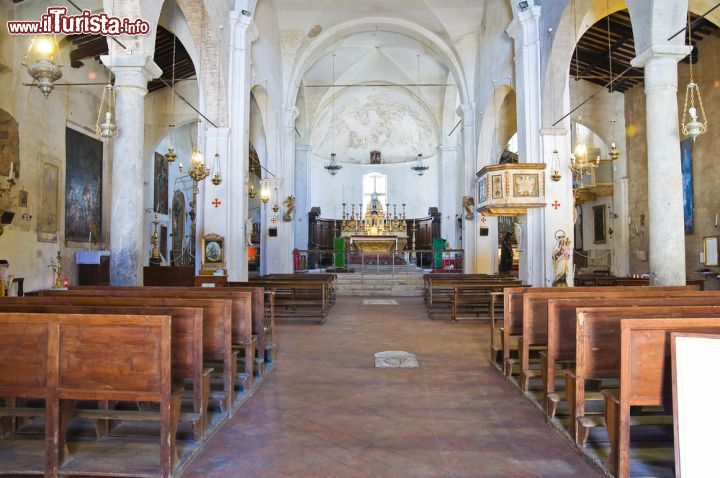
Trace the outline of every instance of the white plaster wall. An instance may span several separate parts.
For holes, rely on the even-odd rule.
[[[401,211],[401,203],[406,203],[407,218],[428,217],[428,207],[439,207],[438,186],[438,163],[436,157],[427,161],[430,168],[425,175],[419,176],[410,169],[410,164],[358,165],[346,164],[335,177],[331,176],[323,167],[325,162],[316,159],[311,160],[311,207],[320,207],[322,217],[340,219],[342,215],[342,202],[347,203],[349,212],[351,203],[360,204],[362,193],[362,175],[375,172],[387,175],[388,193],[388,203],[398,203],[398,215]]]

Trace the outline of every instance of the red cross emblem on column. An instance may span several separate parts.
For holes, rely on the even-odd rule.
[[[556,199],[551,205],[556,211],[561,205]]]
[[[218,208],[221,204],[221,200],[220,200],[217,198],[216,198],[212,201],[212,205],[216,208]]]
[[[484,223],[482,224],[486,223],[486,219],[485,217],[481,217],[480,221],[482,222],[480,223]]]

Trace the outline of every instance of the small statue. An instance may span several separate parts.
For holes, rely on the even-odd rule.
[[[253,219],[249,217],[246,221],[245,226],[245,230],[246,244],[248,247],[253,245],[252,242],[252,236],[254,225]]]
[[[283,201],[283,205],[286,207],[286,211],[283,216],[283,221],[287,222],[291,222],[293,220],[293,216],[295,209],[295,196],[289,196]]]
[[[465,219],[469,221],[474,219],[474,198],[471,196],[463,196],[463,207],[465,211]]]
[[[554,268],[553,287],[569,287],[568,281],[569,265],[572,252],[571,243],[571,239],[565,236],[564,232],[560,232],[556,237],[558,241],[552,255],[553,266]]]

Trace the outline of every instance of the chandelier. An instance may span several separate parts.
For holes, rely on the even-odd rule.
[[[201,151],[194,149],[191,158],[191,165],[188,174],[196,183],[198,183],[206,178],[210,175],[210,169],[205,165],[203,156]],[[181,163],[179,166],[180,172],[185,172]]]
[[[418,153],[416,160],[410,168],[420,176],[423,176],[429,168],[429,166],[425,160],[422,153]]]
[[[330,161],[323,166],[332,176],[335,176],[343,166],[339,163],[337,161],[335,150],[335,56],[333,53],[332,62],[332,84],[331,88],[332,104],[332,149],[333,151],[330,156]]]
[[[570,168],[575,174],[576,178],[580,178],[599,166],[600,159],[598,155],[595,159],[590,159],[588,156],[588,151],[587,146],[583,143],[578,143],[573,153],[570,158]]]
[[[329,162],[325,164],[324,168],[333,176],[336,175],[343,166],[339,163],[337,161],[336,157],[336,153],[331,153],[331,157]]]
[[[36,84],[47,100],[54,87],[53,83],[62,77],[62,72],[58,63],[57,65],[55,56],[58,50],[58,43],[54,36],[36,36],[33,40],[21,64],[27,68],[27,73],[38,83]]]

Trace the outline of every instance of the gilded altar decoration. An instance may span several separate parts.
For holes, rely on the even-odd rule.
[[[478,211],[484,216],[509,216],[527,213],[527,209],[545,207],[545,173],[546,165],[542,163],[507,163],[484,167],[478,174]]]
[[[342,237],[345,237],[352,247],[360,252],[373,253],[389,253],[395,250],[403,250],[408,240],[405,209],[405,204],[402,205],[402,213],[398,214],[397,205],[393,205],[393,213],[389,213],[390,205],[383,206],[379,199],[377,194],[373,194],[364,214],[361,211],[362,206],[359,204],[360,212],[355,213],[355,204],[351,204],[351,212],[346,211],[347,204],[343,204]]]

